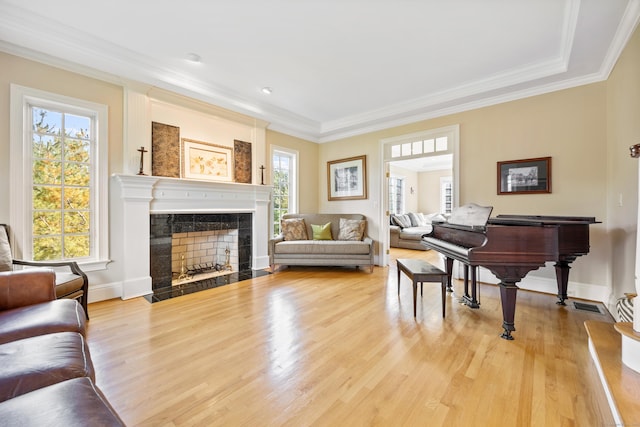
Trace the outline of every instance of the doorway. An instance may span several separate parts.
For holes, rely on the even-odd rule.
[[[443,213],[459,205],[459,125],[451,126],[380,140],[382,164],[381,168],[384,172],[381,176],[380,213],[380,265],[388,265],[390,244],[389,237],[390,214],[395,210],[400,209],[406,212]],[[390,198],[390,191],[401,191],[402,195],[395,194]],[[442,191],[447,191],[448,187],[448,197],[443,195]],[[390,182],[394,183],[394,189],[390,190]],[[398,186],[398,180],[403,180],[402,186]],[[402,202],[398,203],[398,197],[403,197]],[[390,206],[390,200],[394,201],[394,206]]]

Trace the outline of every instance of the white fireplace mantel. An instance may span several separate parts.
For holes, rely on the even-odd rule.
[[[150,274],[150,215],[169,213],[252,213],[253,221],[252,252],[252,270],[268,268],[269,206],[271,199],[271,186],[195,180],[137,175],[113,174],[110,195],[111,232],[113,260],[121,264],[122,272],[122,298],[127,299],[152,293],[152,282]]]

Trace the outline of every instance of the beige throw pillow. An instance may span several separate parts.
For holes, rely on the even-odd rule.
[[[343,240],[358,241],[362,240],[366,224],[366,220],[353,220],[342,218],[340,218],[340,226],[339,231],[338,240]]]
[[[281,219],[281,228],[283,237],[285,241],[302,240],[308,240],[306,226],[303,218],[292,218],[290,219]]]

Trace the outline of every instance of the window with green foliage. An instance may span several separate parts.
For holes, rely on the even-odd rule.
[[[31,195],[33,223],[32,230],[32,258],[37,261],[87,258],[91,256],[91,244],[92,178],[91,173],[94,121],[93,117],[68,113],[64,111],[31,106],[31,136],[32,190]]]
[[[105,269],[109,261],[108,202],[108,122],[109,112],[108,105],[33,88],[10,84],[11,119],[10,124],[10,226],[17,258],[36,261],[76,260],[85,272]],[[88,97],[96,97],[92,92]]]
[[[287,213],[297,211],[296,194],[296,167],[297,153],[278,149],[274,149],[272,153],[272,173],[273,195],[273,234],[277,236],[280,232],[280,224],[282,216]]]

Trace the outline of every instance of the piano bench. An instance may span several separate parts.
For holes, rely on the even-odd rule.
[[[414,317],[416,317],[417,284],[420,283],[422,296],[422,288],[423,282],[441,282],[442,317],[445,318],[445,301],[447,282],[447,273],[427,262],[423,260],[415,259],[397,259],[398,285],[398,295],[400,292],[400,282],[401,272],[404,272],[412,282],[413,288],[413,301]]]

